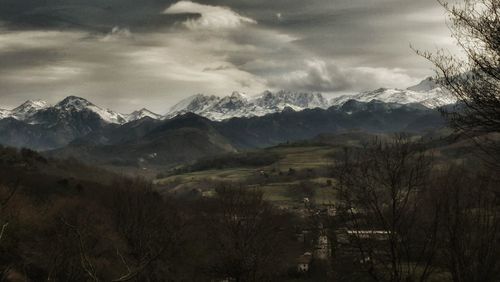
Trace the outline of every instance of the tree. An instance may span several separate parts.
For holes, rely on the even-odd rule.
[[[29,278],[35,281],[47,280],[66,281],[149,281],[181,280],[176,272],[183,262],[178,259],[183,256],[184,241],[184,223],[179,205],[167,198],[162,198],[149,184],[139,180],[127,179],[117,179],[110,187],[74,197],[66,197],[52,200],[49,207],[39,207],[42,212],[36,222],[36,241],[26,237],[22,245],[24,250],[19,252],[24,257],[21,261]]]
[[[487,152],[486,156],[491,163],[497,164],[500,159],[500,144],[498,135],[500,131],[500,2],[496,0],[462,0],[461,4],[451,5],[443,0],[437,0],[447,11],[451,21],[450,28],[454,37],[465,54],[465,59],[449,54],[443,49],[434,54],[429,52],[417,52],[431,61],[437,69],[437,81],[454,96],[458,99],[459,105],[453,109],[443,110],[452,127],[458,132],[472,139],[483,150]]]
[[[8,219],[4,218],[5,216],[5,211],[7,206],[14,196],[18,188],[18,184],[14,184],[14,188],[9,188],[0,184],[0,248],[3,240],[6,235],[8,227],[9,227],[9,223]],[[9,273],[10,267],[8,266],[4,267],[4,266],[0,264],[0,281]],[[0,261],[2,260],[2,256],[0,254]]]
[[[441,204],[443,215],[442,226],[443,242],[443,260],[452,277],[454,282],[487,282],[500,281],[500,211],[498,207],[498,192],[494,189],[500,184],[492,178],[490,174],[468,172],[463,168],[451,168],[438,178],[436,188],[437,196],[441,198]]]
[[[236,281],[274,281],[279,280],[279,276],[285,274],[291,258],[289,250],[293,249],[291,239],[292,227],[287,216],[278,212],[268,203],[264,201],[262,192],[230,186],[222,186],[217,189],[217,196],[207,216],[206,222],[208,225],[206,229],[209,247],[208,254],[209,261],[207,271],[214,279]]]
[[[346,230],[347,247],[353,249],[356,259],[375,281],[426,281],[432,271],[432,263],[437,251],[437,237],[439,213],[435,205],[430,205],[432,198],[430,194],[430,175],[432,164],[421,144],[411,142],[403,136],[399,136],[385,143],[377,140],[356,151],[346,149],[344,160],[338,165],[336,172],[338,181],[335,187],[338,197],[338,213]]]
[[[163,198],[152,189],[151,185],[140,180],[124,180],[114,183],[114,188],[109,196],[112,225],[125,243],[122,248],[116,248],[116,253],[126,270],[120,277],[113,279],[113,281],[131,281],[135,280],[146,281],[158,281],[167,278],[173,279],[177,261],[182,254],[186,225],[181,215],[181,209],[170,198]]]
[[[17,190],[17,185],[13,186],[16,188],[8,188],[2,185],[0,185],[0,195],[1,193],[0,202],[0,216],[2,215],[6,208],[8,204],[11,200],[15,194]],[[3,222],[1,216],[0,219],[0,244],[1,242],[3,237],[6,232],[9,222],[7,221]]]

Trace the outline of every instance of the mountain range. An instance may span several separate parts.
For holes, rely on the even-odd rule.
[[[199,94],[194,96],[188,97],[172,107],[166,116],[170,118],[180,114],[191,112],[208,118],[212,120],[223,120],[238,117],[242,117],[263,116],[269,114],[283,111],[286,107],[296,111],[300,111],[305,109],[320,108],[326,109],[331,105],[327,99],[320,93],[304,93],[285,91],[282,90],[275,93],[267,91],[258,96],[250,97],[235,91],[229,96],[222,97]]]
[[[0,119],[11,118],[31,124],[44,124],[55,121],[45,119],[44,112],[57,112],[58,117],[63,118],[69,112],[91,112],[99,116],[102,121],[107,123],[122,124],[148,117],[159,120],[167,119],[190,112],[203,116],[210,119],[219,121],[237,117],[243,117],[262,116],[288,109],[299,111],[316,108],[326,109],[333,106],[341,106],[350,100],[365,102],[376,100],[387,103],[408,104],[419,104],[428,108],[435,108],[454,103],[455,99],[444,91],[439,86],[432,78],[428,78],[417,85],[408,88],[404,90],[383,88],[352,95],[345,95],[329,99],[319,93],[310,93],[286,91],[282,90],[277,92],[266,91],[259,96],[248,96],[237,91],[228,96],[221,97],[213,95],[198,94],[187,98],[172,106],[165,115],[161,115],[144,108],[128,114],[122,114],[112,110],[102,108],[80,97],[70,96],[53,106],[42,100],[29,100],[13,110],[0,109]]]
[[[53,106],[42,100],[29,100],[17,107],[11,110],[0,109],[0,119],[9,118],[13,118],[17,120],[26,122],[30,124],[40,124],[50,122],[54,122],[45,119],[48,112],[58,115],[59,118],[63,118],[72,112],[82,112],[87,111],[95,114],[106,123],[111,123],[122,124],[142,118],[147,116],[156,119],[160,119],[163,117],[144,108],[140,110],[135,111],[130,114],[122,114],[108,109],[104,109],[86,100],[86,99],[74,96],[69,96],[64,99]]]
[[[406,105],[376,101],[364,102],[350,100],[340,107],[319,108],[296,111],[290,109],[259,117],[237,118],[221,121],[214,121],[193,113],[182,114],[166,120],[157,120],[146,117],[123,125],[109,124],[81,137],[58,149],[46,152],[49,156],[66,158],[73,157],[88,163],[119,167],[131,167],[145,169],[149,167],[169,167],[206,157],[243,150],[266,147],[288,142],[310,139],[324,133],[333,134],[348,132],[389,133],[396,132],[410,132],[421,133],[436,130],[445,126],[445,122],[438,111],[417,105]]]
[[[183,113],[191,112],[208,118],[212,120],[224,120],[236,117],[241,117],[264,116],[273,113],[280,112],[287,108],[296,111],[317,108],[326,109],[333,106],[338,108],[350,100],[354,100],[362,102],[368,102],[375,100],[387,103],[408,104],[419,104],[431,109],[454,103],[456,100],[439,86],[433,78],[427,78],[417,85],[404,89],[394,89],[382,88],[353,95],[345,95],[329,99],[319,93],[309,93],[286,91],[282,90],[274,93],[267,91],[257,96],[247,96],[241,93],[233,92],[230,96],[220,97],[212,95],[206,95],[200,94],[189,97],[174,105],[166,115],[167,119]]]
[[[129,114],[121,114],[98,106],[80,97],[70,96],[54,105],[41,101],[28,101],[13,110],[0,110],[0,144],[17,147],[25,147],[42,151],[57,157],[74,157],[91,162],[133,165],[152,163],[159,165],[172,165],[220,153],[274,145],[289,141],[294,141],[312,138],[319,134],[356,131],[375,132],[420,132],[444,127],[444,121],[435,108],[453,103],[453,99],[449,98],[430,78],[406,90],[384,89],[347,96],[338,97],[328,100],[322,94],[281,91],[273,93],[268,91],[256,97],[249,97],[237,92],[225,97],[196,95],[178,103],[165,115],[156,114],[146,109],[142,109]]]

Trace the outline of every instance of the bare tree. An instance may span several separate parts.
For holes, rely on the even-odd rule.
[[[17,190],[17,186],[16,184],[15,188],[10,188],[10,189],[4,186],[0,186],[0,188],[1,192],[5,194],[0,201],[0,212],[4,212],[8,204],[13,197]],[[0,222],[0,243],[6,231],[9,224],[9,223],[10,222],[6,221],[4,222]]]
[[[225,186],[217,188],[217,197],[213,203],[213,211],[208,213],[209,218],[205,221],[210,224],[206,231],[211,245],[209,259],[208,270],[212,277],[219,279],[229,279],[233,281],[276,281],[280,274],[286,273],[286,269],[289,257],[288,250],[292,249],[288,235],[292,232],[285,230],[288,226],[286,216],[280,214],[269,204],[263,200],[263,194],[258,191],[246,191],[241,188],[229,186]]]
[[[29,244],[27,260],[43,268],[45,272],[33,277],[37,282],[41,279],[63,281],[156,281],[175,280],[176,259],[182,254],[184,225],[180,217],[180,209],[168,199],[164,199],[152,189],[149,184],[138,180],[121,179],[114,182],[112,187],[87,195],[81,195],[72,199],[62,199],[53,203],[52,208],[45,217],[50,218],[39,227],[38,239]]]
[[[442,230],[444,242],[443,247],[443,260],[452,276],[454,282],[491,282],[500,280],[500,211],[498,207],[498,191],[494,191],[499,184],[490,175],[477,173],[473,174],[461,168],[452,168],[440,177],[436,189],[440,194],[443,211]]]
[[[173,259],[178,257],[182,250],[185,224],[181,217],[179,208],[169,199],[164,199],[152,189],[151,185],[139,180],[125,180],[115,183],[114,195],[109,195],[112,197],[111,204],[112,223],[118,234],[124,239],[125,247],[116,249],[116,254],[125,269],[125,273],[111,281],[129,281],[138,279],[142,281],[156,280],[171,276],[174,263]]]
[[[336,170],[338,182],[335,188],[337,192],[339,213],[343,225],[346,229],[348,245],[354,249],[360,263],[375,281],[426,281],[432,271],[432,263],[437,250],[438,210],[428,206],[429,201],[430,173],[432,162],[418,143],[413,143],[401,135],[386,143],[377,140],[356,151],[346,150],[345,157]]]
[[[444,258],[454,282],[471,281],[499,281],[499,209],[498,205],[499,185],[498,180],[500,164],[500,2],[496,0],[462,0],[451,4],[443,0],[437,0],[448,12],[450,20],[450,29],[459,46],[465,56],[454,56],[441,49],[435,54],[428,52],[417,52],[433,62],[437,69],[437,81],[447,90],[456,97],[459,103],[455,108],[441,110],[456,132],[469,138],[484,152],[481,156],[493,169],[483,174],[470,175],[463,169],[451,169],[447,175],[442,175],[436,188],[440,188],[443,213]]]
[[[431,61],[437,69],[437,81],[459,100],[459,105],[453,109],[443,110],[451,125],[458,132],[472,138],[480,148],[487,152],[486,156],[490,162],[497,165],[500,158],[500,144],[498,135],[500,131],[500,2],[496,0],[461,0],[459,4],[451,5],[444,0],[437,0],[447,11],[450,18],[450,29],[454,37],[465,54],[465,60],[460,56],[451,55],[444,50],[440,50],[435,54],[428,52],[417,52]]]
[[[8,205],[11,200],[12,200],[18,189],[19,185],[17,183],[12,186],[13,188],[8,187],[0,184],[0,246],[5,235],[7,232],[9,225],[9,220],[5,218],[5,212]],[[0,270],[0,281],[2,281],[8,274],[10,270],[11,266],[4,266],[6,267],[0,265],[1,269]]]

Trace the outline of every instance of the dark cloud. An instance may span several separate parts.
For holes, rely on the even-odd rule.
[[[166,9],[179,1],[162,0],[0,0],[0,106],[12,106],[28,98],[42,98],[52,102],[70,94],[84,96],[104,105],[128,111],[143,104],[163,113],[168,106],[187,95],[199,92],[221,95],[240,90],[254,94],[267,88],[284,88],[292,90],[335,92],[352,92],[385,86],[404,87],[432,73],[427,62],[413,53],[409,47],[410,43],[420,49],[432,49],[437,46],[453,49],[442,10],[435,0],[307,0],[199,0],[166,13]]]
[[[8,51],[0,52],[0,76],[4,72],[9,72],[14,71],[18,69],[34,67],[41,66],[54,63],[61,59],[61,55],[58,51],[51,49],[43,49],[25,50],[12,50]]]
[[[115,26],[123,26],[140,30],[144,30],[158,28],[172,23],[180,18],[176,16],[172,17],[166,17],[161,15],[161,11],[167,6],[176,2],[168,0],[53,0],[49,1],[31,0],[2,0],[0,3],[0,20],[6,23],[13,28],[72,28],[88,30],[100,32],[105,32]]]

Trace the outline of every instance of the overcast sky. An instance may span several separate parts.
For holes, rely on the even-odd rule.
[[[172,104],[183,98],[198,93],[226,95],[235,90],[254,95],[268,89],[281,89],[330,93],[350,93],[384,87],[406,88],[433,74],[432,66],[410,49],[410,44],[419,49],[432,51],[439,47],[452,50],[456,48],[447,28],[444,11],[435,0],[210,0],[206,1],[134,0],[0,0],[0,107],[11,108],[28,99],[41,99],[54,103],[68,95],[82,96],[99,105],[126,112],[145,106],[163,115]]]

